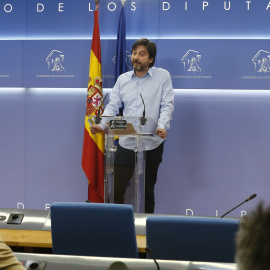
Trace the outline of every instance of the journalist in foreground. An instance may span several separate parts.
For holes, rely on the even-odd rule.
[[[260,203],[255,210],[250,213],[249,215],[245,216],[240,224],[239,230],[237,234],[236,241],[237,246],[236,251],[236,261],[239,270],[270,270],[270,206],[264,207],[262,203]]]
[[[25,269],[22,265],[17,259],[14,255],[12,250],[5,244],[5,242],[0,239],[0,269],[11,270],[25,270]]]

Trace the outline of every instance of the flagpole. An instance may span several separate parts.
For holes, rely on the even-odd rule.
[[[99,4],[100,0],[95,0],[95,4],[96,4],[95,10],[98,10],[99,8]]]

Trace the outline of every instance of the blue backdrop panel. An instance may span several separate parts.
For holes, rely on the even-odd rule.
[[[27,208],[40,209],[44,209],[46,203],[51,203],[57,201],[85,201],[87,198],[87,180],[82,169],[81,164],[84,128],[84,117],[86,105],[86,90],[78,89],[78,94],[75,90],[63,89],[47,91],[28,89],[26,100],[27,104],[26,121],[26,170],[27,174],[26,195],[26,204]]]
[[[126,2],[127,12],[126,16],[127,20],[127,38],[131,39],[135,39],[143,37],[152,38],[157,38],[159,31],[159,23],[160,18],[159,17],[159,12],[160,6],[157,0],[143,0],[141,1],[131,1],[131,3],[128,1]],[[119,18],[119,12],[117,12],[118,16]]]
[[[126,30],[127,38],[131,39],[139,37],[149,37],[147,38],[157,37],[159,32],[159,2],[155,0],[142,0],[138,1],[126,1],[125,8],[126,6]],[[117,38],[117,30],[121,6],[121,0],[115,0],[113,1],[100,1],[100,13],[99,21],[101,39],[102,38],[106,39],[111,38]]]
[[[269,14],[270,8],[268,0],[254,1],[204,0],[194,0],[190,1],[184,0],[168,0],[166,1],[160,0],[160,33],[159,38],[209,38],[213,37],[217,38],[222,37],[228,37],[233,38],[257,36],[264,37],[269,37],[268,25],[270,21]]]
[[[59,1],[49,0],[45,2],[39,2],[28,0],[27,3],[27,39],[51,38],[58,39],[56,38],[66,39],[70,38],[85,39],[92,37],[93,21],[93,12],[95,8],[95,4],[94,0],[79,0],[81,1],[67,0]],[[144,0],[142,1],[127,1],[126,5],[127,17],[127,33],[132,36],[142,35],[143,36],[158,36],[159,2],[155,0]],[[117,26],[120,10],[122,5],[120,0],[113,1],[100,1],[100,14],[99,19],[101,38],[115,38],[117,35]]]
[[[26,183],[25,174],[25,123],[25,93],[24,89],[20,89],[9,88],[0,91],[0,125],[1,129],[0,134],[1,134],[0,147],[0,177],[1,181],[0,196],[0,208],[16,208],[18,202],[25,202],[25,187]]]
[[[89,12],[89,3],[93,4],[95,1],[84,0],[76,1],[70,0],[56,1],[52,0],[44,1],[37,1],[27,0],[27,38],[31,39],[36,38],[40,38],[44,39],[49,38],[62,38],[66,39],[71,38],[88,38],[92,36],[93,22],[93,12]]]
[[[157,65],[170,71],[176,91],[175,111],[171,128],[165,147],[164,159],[158,175],[156,213],[185,214],[186,209],[192,209],[195,215],[215,215],[217,209],[220,215],[256,191],[259,198],[269,202],[268,190],[270,173],[268,163],[270,150],[269,137],[270,128],[267,118],[270,112],[268,91],[245,91],[245,89],[269,89],[270,49],[268,24],[270,11],[269,0],[254,1],[204,0],[135,0],[126,2],[127,24],[127,58],[129,62],[131,45],[136,38],[146,37],[158,43]],[[37,1],[33,0],[2,0],[0,4],[0,58],[0,96],[1,152],[0,175],[3,183],[0,193],[0,203],[2,207],[15,207],[20,200],[29,208],[44,209],[45,205],[55,201],[84,201],[87,196],[87,181],[81,167],[81,157],[83,138],[84,118],[93,22],[94,0]],[[101,0],[99,21],[100,27],[104,87],[113,87],[115,65],[114,61],[118,20],[121,6],[121,0]],[[231,216],[240,216],[240,210],[253,208],[255,200],[235,211]],[[18,89],[4,87],[41,87],[47,89]]]
[[[268,15],[270,8],[268,0],[256,1],[236,1],[210,0],[206,1],[166,0],[135,0],[126,2],[127,18],[127,37],[132,38],[140,36],[146,36],[150,38],[181,38],[185,37],[192,38],[231,37],[261,37],[265,38],[269,37],[268,25],[270,20]],[[82,0],[78,1],[68,0],[57,1],[51,0],[38,2],[31,0],[12,1],[4,0],[0,6],[0,23],[6,27],[0,29],[1,38],[32,39],[60,38],[65,39],[71,38],[84,39],[92,37],[93,21],[93,12],[95,5],[94,0]],[[120,0],[112,1],[101,1],[100,6],[100,30],[102,38],[115,38],[117,33],[117,25],[121,4]]]
[[[258,193],[258,198],[233,212],[230,216],[240,216],[240,210],[249,210],[261,199],[270,204],[268,190],[270,173],[268,164],[270,149],[269,137],[270,127],[267,117],[270,113],[269,91],[221,90],[178,90],[175,94],[175,111],[165,147],[164,157],[159,172],[156,193],[156,213],[185,214],[187,209],[192,209],[195,215],[206,215],[215,216],[218,209],[219,216],[254,193]],[[0,174],[3,184],[1,189],[0,204],[4,207],[15,207],[21,201],[27,209],[44,209],[45,205],[57,201],[84,201],[87,196],[87,180],[81,168],[86,89],[67,89],[27,89],[21,92],[1,92],[0,106],[1,142],[1,155]]]
[[[116,40],[101,40],[101,55],[102,71],[103,87],[106,88],[112,87],[114,85],[115,75],[115,68],[116,48]]]
[[[230,216],[240,216],[241,210],[249,210],[261,200],[270,203],[268,188],[270,175],[270,169],[267,165],[270,158],[270,143],[268,136],[270,129],[270,123],[267,116],[270,112],[270,91],[204,90],[183,90],[176,93],[176,104],[172,124],[168,134],[163,161],[161,165],[157,183],[158,201],[157,211],[161,213],[174,214],[186,214],[186,209],[192,209],[195,215],[206,215],[215,216],[217,209],[220,216],[244,200],[252,194],[257,193],[258,197],[235,210]]]
[[[22,41],[18,41],[14,40],[13,41],[5,40],[0,40],[0,83],[1,87],[22,87]]]
[[[29,40],[23,41],[24,69],[23,77],[24,77],[23,83],[24,87],[56,87],[87,87],[89,70],[89,65],[91,45],[91,40]],[[102,60],[101,58],[103,77],[103,88],[113,87],[115,78],[114,74],[115,70],[116,40],[105,40],[101,40]],[[131,47],[135,40],[127,40],[127,49],[126,53],[129,70],[132,68],[131,61]]]
[[[31,40],[27,41],[23,41],[24,69],[24,79],[23,83],[24,87],[81,87],[87,87],[89,70],[89,65],[91,46],[91,40]],[[109,87],[113,87],[114,83],[114,79],[116,47],[116,40],[101,40],[102,60],[103,84],[104,88]],[[130,60],[131,56],[130,50],[134,40],[127,40],[127,61],[130,69],[132,68]],[[59,59],[59,63],[58,65],[57,59]]]
[[[236,39],[232,40],[222,39],[200,39],[189,39],[185,40],[157,40],[158,47],[157,65],[170,71],[172,78],[174,88],[183,89],[269,89],[270,71],[270,44],[269,40],[252,40]]]
[[[89,64],[91,45],[91,41],[87,40],[31,40],[23,42],[23,56],[24,60],[23,67],[24,71],[23,78],[23,83],[24,87],[87,87],[89,70]]]
[[[0,39],[25,39],[26,37],[26,0],[14,1],[6,0],[2,0],[0,3]]]

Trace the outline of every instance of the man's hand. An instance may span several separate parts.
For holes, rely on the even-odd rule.
[[[101,133],[103,131],[101,127],[98,125],[92,125],[91,127],[90,125],[90,130],[92,135],[95,135],[97,133]]]
[[[167,136],[167,131],[165,129],[159,128],[156,130],[156,133],[160,138],[165,139]]]

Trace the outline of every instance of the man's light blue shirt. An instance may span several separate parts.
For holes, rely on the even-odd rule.
[[[142,117],[144,108],[140,94],[142,95],[145,105],[146,112],[145,117],[150,117],[158,124],[158,128],[163,128],[167,130],[170,128],[170,123],[172,119],[172,114],[174,110],[174,95],[171,78],[169,72],[166,70],[159,68],[151,67],[143,77],[137,77],[133,71],[127,72],[119,76],[117,81],[111,92],[109,104],[107,105],[103,114],[105,116],[115,116],[119,113],[119,109],[122,107],[122,103],[124,104],[123,117]],[[145,150],[152,150],[159,146],[164,140],[155,134],[153,137],[144,137],[143,139],[145,146]],[[134,149],[135,139],[126,137],[120,137],[119,144],[123,147],[129,149]]]

